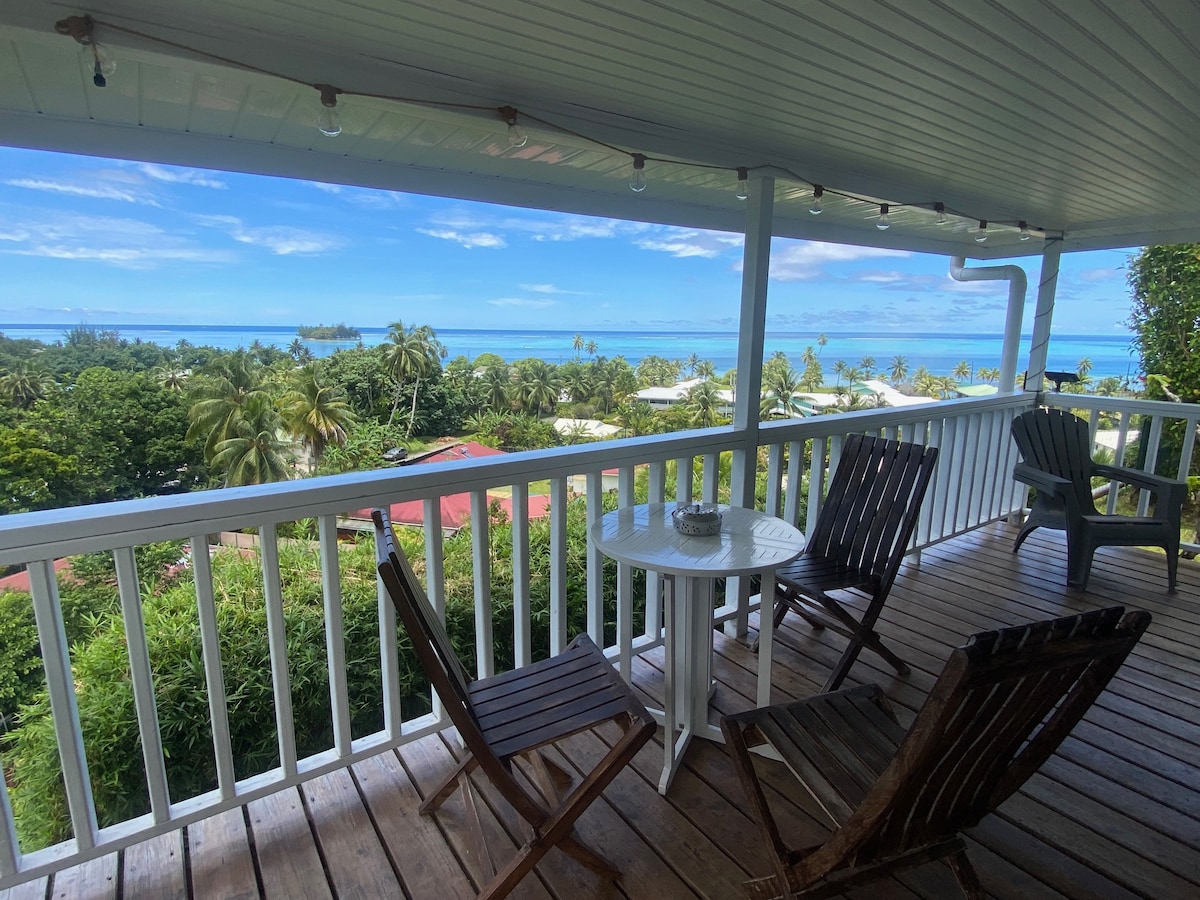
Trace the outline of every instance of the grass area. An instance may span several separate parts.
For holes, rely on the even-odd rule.
[[[529,492],[531,496],[536,495],[548,495],[550,492],[550,479],[536,481],[529,483]],[[497,487],[488,489],[488,494],[491,496],[511,498],[512,494],[512,487]]]

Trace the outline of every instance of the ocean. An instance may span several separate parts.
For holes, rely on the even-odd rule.
[[[992,334],[906,334],[891,332],[827,332],[827,346],[818,348],[816,332],[767,332],[763,358],[782,350],[799,370],[803,350],[812,345],[828,375],[838,359],[857,367],[865,356],[874,357],[877,372],[886,372],[895,356],[904,356],[911,372],[923,364],[936,375],[948,375],[964,359],[974,369],[1000,367],[1001,336]],[[711,361],[719,374],[736,366],[737,332],[582,331],[584,341],[595,341],[597,354],[610,358],[621,355],[634,365],[649,354],[685,361],[693,352],[701,360]],[[509,361],[532,357],[559,364],[575,358],[574,331],[438,329],[437,335],[451,357],[495,353]],[[249,346],[255,340],[285,349],[297,335],[295,326],[165,325],[111,325],[87,323],[96,330],[117,330],[126,340],[148,342],[173,347],[179,340],[226,349]],[[1140,374],[1139,361],[1132,348],[1130,335],[1052,335],[1048,369],[1073,372],[1084,357],[1092,362],[1092,378],[1111,376],[1133,380]],[[11,339],[29,338],[48,343],[60,342],[72,325],[0,324],[0,332]],[[304,341],[316,356],[323,357],[357,342]],[[370,346],[384,342],[388,329],[360,327],[362,344]],[[1028,357],[1030,337],[1023,337],[1018,368],[1023,368]]]

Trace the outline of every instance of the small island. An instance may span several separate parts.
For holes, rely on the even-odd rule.
[[[362,336],[360,330],[342,323],[329,326],[322,325],[312,326],[298,326],[297,331],[300,338],[311,340],[334,340],[338,341],[357,340]]]

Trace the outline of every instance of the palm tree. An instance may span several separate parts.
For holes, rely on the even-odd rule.
[[[595,340],[588,340],[586,344],[585,349],[589,357],[594,357],[598,350],[598,346]]]
[[[897,355],[891,360],[889,375],[893,385],[898,385],[907,379],[909,371],[908,362],[903,355]]]
[[[844,360],[838,359],[833,366],[833,372],[836,379],[835,386],[835,390],[841,386],[841,380],[849,370],[849,368]]]
[[[507,365],[493,365],[485,369],[480,379],[483,386],[483,396],[489,408],[495,411],[508,411],[511,407],[512,379]]]
[[[818,354],[819,356],[820,351],[824,349],[828,341],[827,337],[824,333],[820,333],[817,338],[817,342],[819,347]]]
[[[310,456],[310,471],[315,470],[328,445],[345,446],[349,427],[355,422],[355,417],[340,388],[322,386],[318,381],[315,369],[311,366],[305,366],[296,373],[292,389],[283,395],[279,405],[286,426],[293,435],[301,439]]]
[[[45,397],[57,384],[48,370],[30,365],[24,362],[18,362],[0,376],[0,393],[14,406],[21,409],[28,409],[34,402]]]
[[[259,484],[287,480],[290,474],[284,444],[279,438],[280,416],[268,397],[263,392],[256,392],[248,398],[239,417],[234,424],[234,433],[216,444],[212,464],[215,469],[225,471],[225,487]]]
[[[175,392],[181,392],[187,387],[187,372],[168,365],[155,366],[151,373],[155,381],[164,389]]]
[[[791,367],[782,370],[776,368],[770,372],[770,380],[764,386],[765,390],[760,405],[760,418],[765,418],[777,409],[790,418],[801,413],[803,407],[796,400],[794,395],[800,386],[800,378]]]
[[[553,408],[558,402],[562,385],[555,366],[542,360],[532,360],[522,364],[518,385],[520,396],[534,416],[540,416],[543,407]]]
[[[708,380],[714,379],[716,376],[715,366],[710,360],[700,360],[693,368],[693,372],[696,377]]]
[[[306,348],[307,349],[301,338],[297,337],[292,339],[288,347],[288,352],[296,361],[300,361]]]
[[[719,408],[723,402],[719,393],[719,389],[714,382],[705,381],[693,386],[688,392],[684,404],[685,408],[691,413],[692,424],[702,427],[709,427],[716,424]]]
[[[240,348],[235,351],[215,357],[192,383],[191,404],[188,414],[189,420],[188,439],[205,436],[205,460],[212,460],[218,444],[238,434],[238,424],[251,400],[262,397],[270,401],[262,385],[260,364],[245,350]]]
[[[956,381],[960,382],[971,379],[972,373],[972,366],[968,361],[963,360],[956,365],[952,372],[952,376]]]
[[[392,424],[398,405],[401,390],[408,381],[412,381],[411,404],[406,439],[411,436],[416,417],[417,394],[421,378],[430,375],[440,367],[440,359],[447,355],[447,350],[436,337],[436,333],[429,325],[421,325],[408,330],[401,320],[390,324],[388,335],[384,347],[388,369],[396,381],[396,391],[388,423]]]
[[[578,361],[580,357],[580,353],[583,349],[585,345],[585,342],[582,334],[576,333],[573,338],[572,345],[576,355],[576,360]]]
[[[872,356],[869,355],[862,357],[859,363],[859,368],[864,372],[864,379],[869,380],[872,376],[876,367],[876,359]]]
[[[693,352],[688,356],[684,362],[684,366],[691,375],[695,376],[697,367],[699,363],[699,358],[697,354]]]
[[[624,405],[618,410],[617,421],[620,426],[625,429],[626,436],[634,437],[654,432],[655,417],[653,411],[648,403],[644,401]]]

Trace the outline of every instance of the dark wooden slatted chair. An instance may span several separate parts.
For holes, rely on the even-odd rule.
[[[862,435],[851,435],[846,439],[814,531],[806,537],[804,552],[796,561],[777,571],[773,621],[776,629],[790,609],[818,630],[827,627],[849,639],[849,644],[824,685],[824,692],[839,688],[864,646],[881,656],[903,676],[909,667],[881,641],[874,628],[910,541],[938,455],[937,448]],[[867,595],[869,603],[861,618],[856,618],[831,592],[854,589]]]
[[[619,869],[578,840],[573,827],[577,818],[654,734],[655,722],[589,636],[580,634],[560,655],[514,671],[472,681],[456,656],[446,632],[398,545],[384,509],[374,509],[378,571],[431,683],[467,750],[464,760],[431,792],[419,809],[423,814],[435,811],[458,787],[462,790],[477,855],[485,868],[479,898],[504,898],[550,848],[556,846],[588,868],[611,880],[620,879]],[[497,871],[484,840],[470,775],[477,768],[530,827],[530,837],[507,864]],[[539,748],[608,722],[615,722],[624,732],[598,764],[569,790],[571,777],[539,752]],[[526,763],[523,771],[513,763],[518,758]]]
[[[959,833],[975,825],[1013,793],[1045,762],[1100,694],[1150,623],[1149,613],[1114,607],[1079,615],[977,634],[953,653],[910,729],[902,729],[878,685],[868,685],[724,717],[721,724],[750,805],[770,851],[774,873],[747,883],[747,896],[758,898],[826,897],[901,868],[946,858],[967,897],[986,897]],[[824,844],[795,850],[785,843],[772,816],[748,749],[765,744],[772,746],[833,822],[836,829]]]
[[[1169,592],[1175,592],[1180,535],[1181,508],[1187,492],[1187,483],[1132,469],[1097,463],[1092,459],[1088,423],[1063,409],[1041,408],[1025,412],[1014,420],[1010,429],[1023,460],[1014,467],[1013,479],[1037,489],[1029,516],[1021,528],[1012,549],[1015,553],[1033,529],[1044,527],[1066,531],[1068,553],[1067,584],[1078,589],[1086,588],[1095,551],[1100,546],[1160,546],[1166,551]],[[1144,517],[1101,514],[1094,505],[1091,478],[1101,477],[1154,492],[1154,515]]]

